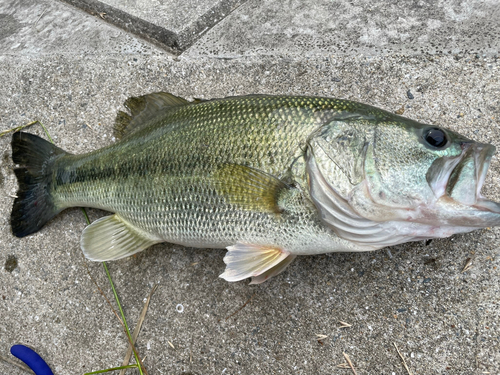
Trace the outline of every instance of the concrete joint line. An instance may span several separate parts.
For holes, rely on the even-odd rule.
[[[61,0],[88,13],[112,24],[122,29],[157,45],[176,55],[180,55],[184,51],[200,38],[203,34],[221,21],[248,0],[221,0],[207,11],[185,27],[182,31],[178,32],[170,30],[167,25],[164,27],[137,16],[131,14],[126,11],[97,0]]]

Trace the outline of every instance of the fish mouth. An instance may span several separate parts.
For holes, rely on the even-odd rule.
[[[492,157],[495,152],[495,147],[489,144],[473,143],[465,143],[461,146],[463,150],[460,156],[453,158],[445,159],[440,162],[442,168],[440,172],[435,174],[435,178],[431,180],[430,185],[438,199],[443,198],[447,200],[451,198],[456,203],[474,209],[484,211],[489,211],[498,214],[500,213],[500,204],[487,199],[481,194],[481,190],[485,181]]]

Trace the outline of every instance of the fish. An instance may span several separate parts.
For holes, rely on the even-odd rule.
[[[500,224],[500,204],[485,198],[480,192],[496,147],[474,141],[443,127],[418,122],[369,105],[347,100],[320,97],[253,95],[189,101],[164,91],[127,99],[124,111],[118,111],[114,127],[116,142],[87,154],[73,155],[35,135],[18,131],[12,135],[12,155],[19,189],[12,208],[11,226],[14,236],[23,237],[38,231],[51,219],[66,208],[78,206],[98,208],[113,213],[93,222],[83,230],[80,245],[85,256],[92,261],[108,261],[124,258],[158,243],[167,242],[197,248],[226,248],[225,270],[219,277],[231,282],[252,278],[250,283],[261,283],[282,272],[297,256],[337,252],[370,251],[407,242],[446,237]]]

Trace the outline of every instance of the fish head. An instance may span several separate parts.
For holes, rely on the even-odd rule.
[[[309,140],[308,177],[311,196],[325,221],[336,229],[349,221],[350,231],[361,232],[355,228],[363,223],[384,223],[383,228],[393,228],[392,233],[405,232],[405,237],[396,243],[406,242],[420,238],[443,237],[484,227],[500,225],[500,204],[486,199],[481,192],[495,147],[489,144],[478,143],[450,130],[438,126],[423,124],[397,116],[392,116],[385,120],[359,119],[331,122]]]

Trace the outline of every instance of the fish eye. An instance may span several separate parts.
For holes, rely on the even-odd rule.
[[[448,144],[448,139],[446,133],[442,130],[438,128],[430,128],[426,130],[425,130],[423,134],[423,138],[427,144],[433,147],[434,148],[440,149],[444,149]]]

